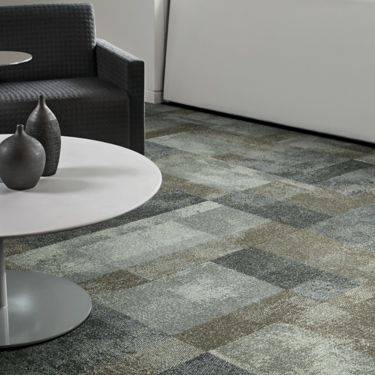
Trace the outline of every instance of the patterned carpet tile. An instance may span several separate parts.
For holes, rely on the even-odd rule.
[[[201,348],[206,351],[212,350],[250,334],[268,325],[279,322],[294,322],[301,316],[303,312],[312,307],[317,305],[318,301],[312,300],[299,295],[292,291],[281,291],[256,303],[246,306],[226,315],[213,319],[205,324],[199,325],[176,335],[177,338],[196,347]]]
[[[216,208],[198,215],[193,215],[186,218],[182,218],[178,221],[191,228],[209,233],[215,236],[229,235],[238,232],[251,228],[253,228],[269,222],[269,220],[263,217],[254,215],[252,214],[220,205]]]
[[[199,155],[200,157],[205,156],[212,156],[218,154],[219,149],[230,153],[247,152],[249,149],[249,145],[255,146],[258,142],[257,139],[246,136],[234,134],[226,132],[209,129],[196,126],[196,130],[178,133],[173,134],[150,139],[150,143],[155,143],[164,146],[173,147],[174,149]]]
[[[374,319],[370,313],[374,309],[375,305],[374,298],[369,299],[355,304],[349,303],[343,306],[338,306],[333,302],[321,304],[305,311],[296,321],[296,325],[318,334],[330,336],[346,341],[355,350],[360,351],[372,356],[375,354],[375,334]]]
[[[320,334],[290,324],[278,323],[267,326],[248,336],[243,337],[213,351],[213,354],[250,372],[260,375],[269,375],[300,374],[313,375],[317,374],[344,375],[353,374],[370,375],[374,373],[375,363],[374,358],[362,352],[356,351],[347,340]]]
[[[20,254],[9,257],[10,262],[20,267],[33,267],[33,269],[42,270],[58,275],[68,276],[77,281],[82,281],[120,269],[141,263],[146,260],[154,259],[162,255],[174,252],[178,249],[182,250],[188,246],[201,243],[214,237],[210,234],[190,227],[177,222],[173,219],[178,219],[182,216],[199,215],[207,211],[216,209],[220,205],[207,202],[138,221],[96,232],[90,235],[85,235],[52,245],[39,248]]]
[[[205,111],[201,111],[193,109],[173,107],[175,110],[165,114],[163,119],[169,120],[173,120],[178,124],[185,121],[190,121],[200,125],[205,125],[205,127],[211,127],[209,125],[227,128],[230,124],[236,126],[236,125],[245,123],[243,121],[226,116],[221,116]],[[164,105],[160,106],[153,106],[156,107],[163,107]]]
[[[352,159],[358,159],[366,155],[370,154],[374,152],[374,147],[348,141],[316,135],[304,134],[300,133],[296,135],[285,140],[281,142],[286,146],[299,148],[309,150],[313,149],[324,152],[322,153],[330,152],[334,155],[339,156],[343,156],[348,157]]]
[[[261,125],[242,120],[227,118],[226,121],[221,120],[220,122],[214,121],[216,120],[202,122],[204,126],[217,131],[225,131],[223,132],[249,137],[255,139],[259,144],[264,143],[268,143],[272,140],[273,142],[282,140],[283,139],[287,139],[299,133],[297,133],[292,131],[271,126]]]
[[[303,182],[312,184],[317,183],[348,173],[362,169],[370,168],[371,164],[355,160],[351,160],[340,163],[313,171],[309,173],[305,173],[299,177],[295,178],[295,179]]]
[[[166,114],[169,112],[173,112],[178,111],[181,109],[175,106],[166,104],[160,105],[156,105],[148,103],[145,103],[146,112],[147,116],[147,124],[152,116],[162,114]]]
[[[146,105],[146,155],[160,167],[163,175],[163,187],[152,200],[132,212],[107,222],[66,232],[5,241],[9,268],[33,270],[66,277],[81,284],[90,294],[94,302],[93,312],[87,322],[70,334],[44,344],[0,353],[0,373],[6,375],[292,375],[373,375],[375,371],[375,147],[319,136],[172,105]]]
[[[246,247],[250,245],[256,245],[277,237],[283,234],[291,233],[298,229],[273,222],[267,223],[240,232],[236,231],[235,233],[227,236],[222,236],[201,244],[190,246],[184,249],[183,252],[179,251],[153,259],[129,268],[130,272],[150,280],[154,280],[164,276],[172,274],[190,267],[210,261]]]
[[[95,239],[90,239],[84,244],[74,239],[67,241],[59,246],[53,245],[29,251],[28,257],[25,253],[10,257],[10,263],[24,268],[31,267],[36,270],[45,271],[60,276],[65,275],[77,281],[84,281],[100,275],[134,265],[142,262],[145,257],[153,258],[176,251],[176,247],[182,251],[187,245],[195,244],[208,240],[210,236],[177,223],[158,224],[150,228],[140,229],[134,232],[115,235],[111,238],[109,233],[102,233],[102,237],[98,234]],[[81,237],[80,241],[85,241],[85,237]]]
[[[225,194],[225,192],[217,188],[194,182],[192,182],[184,178],[169,175],[165,173],[163,175],[163,187],[168,190],[173,190],[178,189],[187,192],[192,195],[201,198],[205,200],[213,200]]]
[[[237,191],[218,198],[216,201],[225,205],[249,212],[254,211],[263,207],[280,201],[284,201],[298,195],[309,192],[310,191],[300,186],[289,184],[284,182],[276,181],[242,191]]]
[[[248,230],[269,222],[269,220],[212,202],[204,202],[180,209],[93,233],[32,250],[25,253],[10,256],[8,260],[10,264],[22,268],[30,268],[47,272],[60,276],[64,275],[80,282],[126,267],[131,267],[172,253],[181,252],[190,247],[204,243],[210,240],[240,231]]]
[[[255,208],[251,208],[249,211],[259,216],[267,218],[285,224],[301,228],[307,227],[321,221],[327,220],[329,216],[303,207],[286,202],[277,201]]]
[[[209,262],[183,271],[176,274],[134,288],[113,293],[102,298],[103,303],[109,303],[111,307],[145,324],[168,334],[175,334],[208,321],[218,316],[226,314],[239,308],[259,301],[271,295],[278,293],[281,289],[264,281]]]
[[[255,188],[229,194],[218,198],[216,201],[229,206],[263,217],[270,219],[274,221],[301,228],[310,226],[318,222],[327,220],[331,216],[318,210],[307,208],[297,200],[292,200],[293,197],[312,193],[300,186],[291,185],[281,182],[275,182]]]
[[[275,255],[284,257],[298,261],[318,269],[360,282],[375,281],[375,255],[373,251],[349,246],[344,243],[312,232],[307,230],[300,230],[287,234],[281,235],[277,238],[270,239],[257,245],[258,248]]]
[[[105,364],[109,365],[126,360],[133,363],[132,356],[136,353],[151,345],[156,346],[168,338],[163,334],[151,329],[136,321],[105,306],[94,304],[92,313],[88,320],[76,330],[62,337],[44,344],[30,347],[22,350],[15,350],[1,353],[0,360],[1,369],[10,369],[3,374],[14,374],[13,368],[18,369],[19,373],[25,375],[33,372],[37,374],[43,373],[52,374],[69,374],[92,373],[97,368]]]
[[[145,144],[145,156],[153,160],[156,160],[169,157],[170,156],[178,154],[178,150],[174,149],[174,148],[157,144],[152,142],[146,141]]]
[[[216,238],[198,245],[187,246],[183,251],[179,251],[153,259],[129,268],[130,272],[141,277],[151,280],[156,280],[162,277],[173,274],[191,267],[201,264],[237,250],[241,248],[238,238],[235,236],[223,236],[225,237]],[[257,233],[257,228],[251,229]]]
[[[230,254],[215,260],[216,263],[236,270],[286,289],[293,289],[299,293],[308,297],[323,300],[336,295],[336,294],[352,287],[357,286],[354,282],[319,270],[298,262],[285,258],[273,255],[257,249],[245,249]]]
[[[188,375],[192,374],[199,375],[254,375],[229,363],[222,360],[209,353],[206,353],[183,364],[179,366],[166,371],[161,374],[164,375]]]
[[[111,228],[160,214],[203,202],[203,199],[195,195],[190,194],[173,186],[166,188],[162,186],[159,192],[149,201],[139,208],[127,214],[105,222],[85,227],[63,232],[50,234],[46,234],[16,239],[6,240],[6,245],[9,255],[20,253],[29,250],[61,242],[88,234],[94,233],[107,228]]]
[[[351,195],[356,195],[366,193],[375,193],[375,166],[367,168],[363,168],[323,181],[318,185],[323,188],[339,192],[344,194]]]
[[[199,356],[203,352],[192,346],[173,338],[166,338],[166,339],[151,345],[146,346],[143,348],[134,352],[116,359],[115,361],[103,361],[89,374],[98,375],[132,375],[159,374],[171,368],[181,365],[190,360]]]
[[[307,297],[318,300],[322,301],[326,301],[331,299],[352,288],[353,288],[359,285],[355,282],[335,275],[329,274],[322,274],[315,278],[316,279],[309,280],[301,284],[294,288],[294,291]]]
[[[375,164],[375,153],[371,153],[369,154],[361,157],[358,159],[368,163],[373,164]]]
[[[183,154],[182,156],[176,155],[166,159],[160,159],[158,163],[160,167],[166,174],[187,180],[195,184],[206,185],[209,187],[225,192],[229,192],[246,190],[252,187],[260,186],[268,183],[276,178],[265,175],[255,170],[238,165],[233,165],[224,161],[219,160],[212,158],[200,158],[190,154]]]
[[[166,118],[166,116],[161,116],[158,112],[156,115],[150,116],[148,118],[147,126],[145,130],[146,138],[148,139],[165,136],[167,135],[199,129],[196,123],[189,121],[174,121],[176,120]]]
[[[365,207],[361,207],[340,215],[338,215],[323,222],[317,224],[311,227],[311,230],[318,232],[329,238],[335,239],[350,244],[355,245],[374,251],[375,249],[375,204],[372,204]]]
[[[97,296],[101,294],[111,294],[112,292],[126,289],[134,287],[148,282],[148,280],[132,273],[126,270],[120,270],[108,273],[103,276],[100,276],[90,280],[80,283],[83,288],[88,292],[93,299],[97,299]]]
[[[321,189],[311,190],[311,191],[295,195],[289,198],[288,202],[292,203],[299,206],[331,216],[335,216],[348,211],[352,209],[364,206],[374,201],[375,196],[368,195],[353,197],[348,196],[335,192],[328,191]]]
[[[232,154],[231,160],[236,163],[245,167],[291,179],[303,181],[304,177],[325,167],[329,167],[350,160],[346,153],[335,155],[330,149],[320,150],[313,148],[309,149],[296,147],[291,147],[282,143],[266,144],[255,147],[248,145],[247,150],[240,153],[229,150],[224,154]],[[227,155],[226,159],[229,160]]]

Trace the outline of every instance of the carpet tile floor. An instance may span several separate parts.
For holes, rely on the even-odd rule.
[[[146,155],[159,166],[163,174],[163,186],[154,198],[135,211],[110,221],[66,232],[5,241],[8,268],[39,271],[66,277],[80,284],[91,294],[94,303],[93,311],[86,323],[67,335],[43,344],[21,349],[0,352],[0,374],[9,375],[328,375],[375,375],[375,147],[363,145],[169,105],[148,105],[146,112]]]

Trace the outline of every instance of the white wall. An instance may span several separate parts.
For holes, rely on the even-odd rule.
[[[155,0],[155,14],[154,18],[155,22],[154,43],[154,73],[155,102],[161,102],[163,98],[164,75],[165,59],[167,31],[168,15],[169,4],[170,0]]]
[[[168,4],[168,0],[88,0],[94,5],[96,18],[97,36],[105,39],[135,55],[145,61],[146,67],[146,101],[151,102],[160,102],[162,97],[165,43],[164,45],[165,35],[166,19]],[[0,0],[0,5],[40,4],[45,3],[66,3],[85,2],[81,0]]]
[[[171,0],[165,83],[165,99],[186,104],[332,134],[368,141],[375,142],[375,0],[177,0]]]

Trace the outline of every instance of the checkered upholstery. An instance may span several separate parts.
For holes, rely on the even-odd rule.
[[[17,50],[31,53],[33,57],[32,61],[16,66],[0,67],[0,133],[13,132],[17,123],[24,123],[35,105],[38,95],[42,94],[46,96],[48,104],[55,113],[60,123],[63,134],[100,140],[128,147],[140,153],[144,153],[144,62],[104,41],[95,39],[94,13],[91,4],[49,4],[45,5],[8,6],[0,7],[0,50]]]
[[[127,91],[129,97],[130,107],[135,109],[129,113],[129,120],[131,124],[138,124],[130,128],[130,135],[132,147],[140,153],[144,153],[144,79],[145,75],[144,70],[144,62],[103,40],[97,39],[96,51],[98,71],[99,78],[110,82]]]
[[[125,91],[95,77],[83,77],[81,78],[12,82],[0,83],[0,133],[9,133],[15,131],[15,124],[24,123],[37,103],[38,95],[43,92],[47,99],[47,104],[55,114],[59,121],[61,129],[63,135],[81,137],[109,142],[130,148],[129,121],[129,97]]]
[[[61,5],[52,5],[7,6],[0,9],[0,50],[16,50],[28,52],[33,55],[33,59],[29,64],[0,68],[0,81],[30,80],[86,76],[91,76],[95,75],[94,49],[95,45],[95,31],[93,9],[89,4],[69,4]]]

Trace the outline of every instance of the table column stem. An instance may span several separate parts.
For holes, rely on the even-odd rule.
[[[5,262],[6,264],[5,257],[5,253],[3,245],[3,240],[4,239],[0,238],[0,308],[6,307],[7,305],[7,290],[6,275]]]

